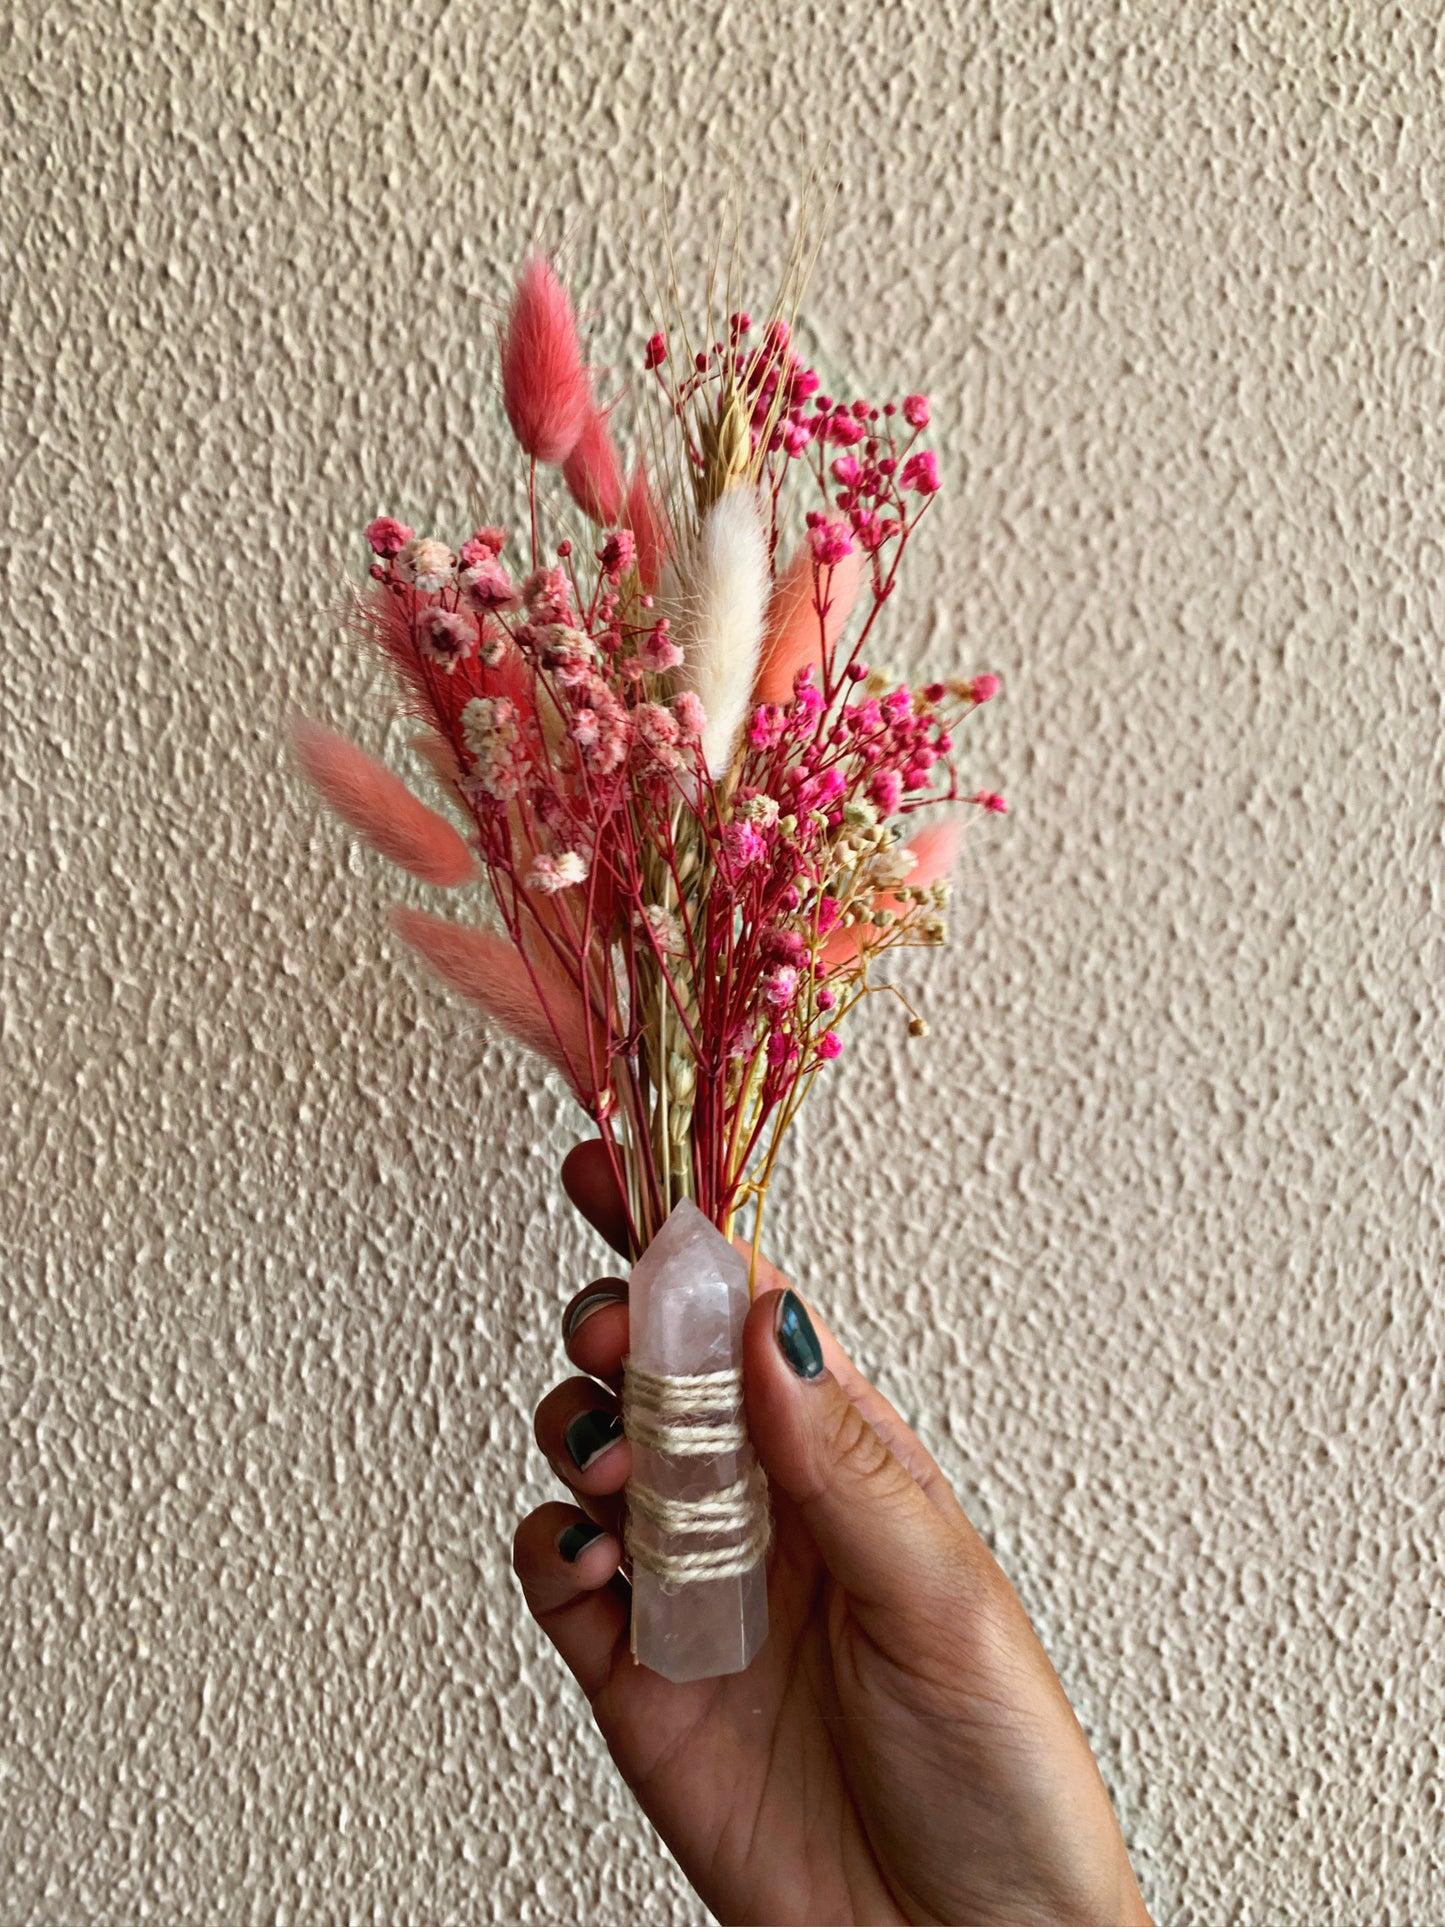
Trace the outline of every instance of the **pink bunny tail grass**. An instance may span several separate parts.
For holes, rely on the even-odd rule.
[[[400,594],[392,594],[385,584],[368,583],[352,622],[363,641],[376,651],[393,670],[405,696],[408,710],[419,720],[431,723],[435,713],[431,688],[414,641],[413,625],[420,598],[414,588],[407,585]]]
[[[622,515],[625,491],[620,459],[609,425],[607,414],[593,403],[589,403],[578,438],[563,465],[563,478],[577,503],[593,522],[604,527],[617,526]]]
[[[586,1108],[595,1109],[588,1088],[591,1082],[585,1009],[581,994],[554,971],[537,971],[538,981],[545,986],[545,1002],[512,942],[488,932],[463,927],[426,913],[398,906],[389,915],[394,929],[454,991],[479,1007],[517,1041],[558,1070]]]
[[[557,465],[569,456],[582,431],[591,399],[590,381],[583,363],[571,300],[544,254],[532,253],[523,263],[501,344],[501,370],[504,405],[521,448],[540,462]]]
[[[915,861],[905,880],[910,888],[925,888],[946,876],[956,861],[962,844],[962,825],[957,817],[951,817],[922,830],[904,846],[914,855]],[[824,942],[821,954],[827,969],[836,969],[856,957],[862,945],[863,926],[839,929]],[[874,906],[901,913],[910,908],[889,892],[877,894]]]
[[[830,606],[821,624],[814,603],[813,555],[806,543],[792,558],[774,586],[752,702],[786,704],[793,699],[795,674],[807,664],[820,665],[826,653],[832,650],[855,603],[863,578],[864,557],[854,549],[828,570],[820,572],[819,585]]]
[[[475,879],[478,873],[473,857],[455,828],[417,799],[399,778],[348,740],[315,723],[303,719],[293,727],[293,740],[302,772],[338,816],[360,834],[385,857],[427,883],[453,887]]]
[[[628,486],[626,506],[626,519],[636,541],[637,567],[644,591],[651,593],[657,589],[673,542],[666,518],[656,500],[640,462],[634,470]]]

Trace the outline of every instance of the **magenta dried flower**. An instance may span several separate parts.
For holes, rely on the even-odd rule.
[[[376,555],[386,559],[394,557],[413,538],[414,530],[391,517],[381,516],[373,520],[365,529],[365,538]]]

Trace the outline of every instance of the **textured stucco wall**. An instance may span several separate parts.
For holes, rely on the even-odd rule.
[[[456,527],[502,446],[487,337],[494,304],[535,220],[563,233],[606,360],[640,339],[623,237],[658,238],[658,184],[677,192],[685,271],[722,221],[735,160],[764,292],[796,205],[804,137],[831,127],[843,193],[813,285],[809,340],[835,382],[931,390],[949,484],[892,625],[897,662],[999,669],[1007,691],[970,732],[972,768],[1016,806],[970,844],[954,949],[910,968],[936,1031],[925,1047],[877,1015],[804,1133],[774,1246],[943,1460],[1032,1610],[1101,1757],[1152,1905],[1174,1921],[1368,1922],[1442,1917],[1442,1066],[1442,636],[1445,632],[1445,39],[1423,3],[774,5],[547,0],[528,8],[41,0],[4,24],[4,761],[0,1371],[0,1917],[7,1920],[698,1921],[702,1913],[635,1812],[512,1584],[514,1519],[546,1493],[529,1410],[560,1368],[557,1310],[603,1255],[559,1203],[552,1174],[574,1128],[561,1093],[470,1028],[385,937],[391,878],[318,819],[285,771],[281,721],[299,706],[391,747],[371,672],[338,643],[328,608],[378,506]]]

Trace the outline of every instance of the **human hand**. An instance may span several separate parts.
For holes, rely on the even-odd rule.
[[[578,1680],[619,1770],[703,1901],[724,1923],[797,1924],[1033,1922],[1124,1927],[1149,1921],[1090,1748],[1019,1601],[930,1455],[777,1272],[760,1260],[758,1290],[744,1333],[744,1379],[750,1437],[769,1478],[775,1525],[769,1572],[769,1639],[744,1674],[674,1685],[633,1662],[619,1537],[631,1447],[620,1431],[620,1388],[628,1325],[625,1281],[597,1280],[563,1314],[567,1354],[583,1373],[550,1390],[535,1413],[537,1443],[577,1503],[542,1505],[518,1526],[512,1557],[530,1609]],[[564,1183],[575,1204],[621,1250],[620,1211],[600,1145],[579,1145],[564,1163]]]

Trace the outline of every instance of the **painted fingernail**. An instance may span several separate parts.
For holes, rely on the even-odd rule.
[[[564,1438],[568,1451],[579,1470],[584,1471],[623,1434],[623,1420],[617,1411],[589,1410],[577,1415],[565,1429]]]
[[[776,1319],[775,1334],[779,1347],[789,1366],[798,1376],[808,1379],[817,1377],[824,1369],[822,1352],[815,1330],[803,1304],[794,1291],[787,1289],[782,1295]]]
[[[570,1523],[558,1536],[557,1542],[558,1548],[564,1559],[571,1563],[576,1561],[582,1551],[604,1533],[604,1528],[590,1521]]]
[[[564,1338],[569,1341],[592,1314],[607,1305],[626,1302],[626,1295],[623,1291],[609,1288],[596,1291],[579,1300],[567,1317],[564,1328]]]

